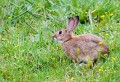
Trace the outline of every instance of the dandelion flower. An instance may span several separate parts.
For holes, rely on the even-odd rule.
[[[100,41],[99,44],[100,45],[102,45],[104,43]]]
[[[39,3],[36,5],[39,7],[42,5]]]
[[[100,18],[103,19],[105,18],[105,15],[101,15]]]
[[[8,19],[11,19],[11,17],[8,17]]]
[[[107,56],[109,54],[104,54],[104,56]]]
[[[71,77],[71,81],[75,80],[75,78],[73,77]]]
[[[92,65],[92,61],[89,60],[87,64],[87,67],[90,67]]]
[[[103,67],[100,67],[98,71],[100,72],[103,71]]]
[[[57,45],[60,47],[63,45],[61,44]]]
[[[90,58],[87,54],[86,58]]]
[[[88,82],[88,80],[85,81]]]
[[[113,16],[113,13],[112,13],[110,14],[109,15],[109,16]]]
[[[76,54],[80,54],[80,49],[78,47],[76,50]]]
[[[105,36],[108,36],[110,34],[105,34]]]

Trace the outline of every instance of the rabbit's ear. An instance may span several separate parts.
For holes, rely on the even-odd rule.
[[[79,20],[79,16],[77,16],[69,18],[68,22],[67,23],[67,30],[71,31],[71,32],[75,29],[78,24]]]

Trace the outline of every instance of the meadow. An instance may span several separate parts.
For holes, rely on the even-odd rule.
[[[118,0],[0,0],[0,82],[120,82],[120,1]],[[93,70],[86,66],[80,67],[80,65],[72,60],[66,56],[59,43],[53,41],[52,37],[51,37],[53,33],[62,28],[66,28],[66,22],[70,16],[76,16],[77,14],[80,18],[79,24],[74,32],[76,35],[81,34],[90,33],[94,34],[103,38],[105,42],[109,45],[110,54],[109,58],[105,56],[105,61],[101,60],[96,63]]]

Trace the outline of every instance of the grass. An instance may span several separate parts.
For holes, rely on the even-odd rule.
[[[119,10],[120,1],[118,0],[76,0],[32,0],[0,0],[0,82],[120,82],[120,45],[120,8]],[[71,62],[71,59],[68,57],[66,57],[61,47],[58,43],[53,42],[51,35],[56,31],[62,28],[65,28],[66,22],[68,17],[75,16],[77,15],[80,16],[80,23],[75,31],[75,34],[79,34],[90,33],[95,34],[103,38],[105,42],[109,45],[110,52],[110,56],[106,60],[105,62],[99,61],[95,66],[93,70],[92,70],[85,66],[80,67],[78,63]],[[89,23],[90,18],[91,19],[93,20]],[[88,17],[92,16],[91,18]]]

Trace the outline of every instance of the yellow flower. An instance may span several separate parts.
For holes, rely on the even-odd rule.
[[[11,17],[8,17],[8,19],[11,19]]]
[[[104,54],[104,56],[107,56],[109,54]]]
[[[111,58],[114,62],[116,59],[117,58],[111,57]]]
[[[88,82],[88,80],[85,81]]]
[[[110,14],[109,15],[109,16],[113,16],[113,13],[112,13]]]
[[[71,77],[72,82],[74,80],[76,79],[73,77]]]
[[[100,18],[103,19],[105,18],[105,15],[101,15]]]
[[[60,47],[63,45],[61,44],[57,45]]]
[[[105,36],[108,36],[110,34],[105,34]]]
[[[99,44],[100,45],[102,45],[104,43],[100,41]]]
[[[100,67],[98,71],[100,72],[103,71],[103,67]]]
[[[39,3],[36,5],[39,7],[42,5]]]
[[[86,58],[90,58],[87,54]]]
[[[76,50],[76,54],[80,54],[80,49],[78,47]]]
[[[2,41],[5,41],[7,39],[3,38],[2,37]]]
[[[89,60],[87,64],[87,67],[90,67],[92,65],[92,61]]]

